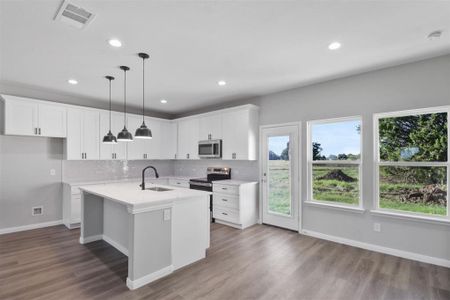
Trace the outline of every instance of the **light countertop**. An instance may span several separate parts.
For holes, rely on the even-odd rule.
[[[131,213],[136,213],[140,211],[149,209],[165,205],[169,205],[175,201],[195,197],[207,196],[211,195],[211,192],[181,188],[158,184],[146,183],[146,188],[157,186],[170,189],[170,191],[166,191],[160,192],[148,190],[141,190],[139,181],[132,182],[125,182],[101,184],[81,186],[79,190],[92,194],[126,205]]]
[[[252,183],[254,184],[259,182],[255,181],[250,181],[236,180],[230,179],[228,180],[223,180],[213,181],[213,184],[230,185],[238,185]]]

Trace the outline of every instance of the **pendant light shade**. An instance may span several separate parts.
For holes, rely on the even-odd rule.
[[[144,114],[145,110],[145,60],[149,58],[149,55],[145,53],[139,53],[138,56],[143,59],[142,60],[143,72],[142,81],[142,119],[143,121],[141,126],[137,129],[135,133],[135,137],[141,139],[152,139],[152,133],[150,129],[146,126],[145,122],[145,118]]]
[[[122,141],[126,142],[133,141],[133,137],[131,133],[127,130],[126,125],[126,72],[130,70],[130,68],[126,66],[120,66],[120,69],[124,71],[124,127],[121,132],[119,132],[117,137],[117,141]]]
[[[104,144],[116,144],[117,142],[117,141],[116,137],[112,134],[111,129],[111,90],[112,80],[116,79],[115,78],[111,76],[105,76],[105,77],[109,82],[109,132],[104,136],[103,141]]]

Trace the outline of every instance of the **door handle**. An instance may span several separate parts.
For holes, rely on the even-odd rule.
[[[38,133],[38,129],[36,127],[34,131],[35,135],[39,134]]]
[[[223,199],[221,200],[227,202],[229,200],[225,199]]]
[[[38,128],[39,135],[41,135],[41,128]]]
[[[229,215],[226,213],[222,212],[222,215]]]

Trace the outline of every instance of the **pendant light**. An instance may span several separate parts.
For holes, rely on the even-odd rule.
[[[104,136],[103,141],[104,144],[116,144],[117,142],[117,141],[116,137],[112,134],[111,129],[111,88],[112,80],[116,79],[115,78],[111,76],[105,76],[106,80],[107,78],[109,82],[109,132]]]
[[[143,83],[142,90],[142,119],[143,121],[141,126],[136,130],[135,134],[135,138],[144,139],[152,139],[152,133],[150,129],[146,126],[145,122],[145,118],[144,114],[145,110],[145,60],[149,58],[149,55],[145,53],[139,53],[138,56],[143,59],[142,60],[142,85]]]
[[[126,125],[126,72],[130,70],[130,68],[126,66],[120,66],[120,69],[124,71],[124,127],[120,133],[118,133],[117,140],[117,141],[121,141],[128,142],[133,141],[133,137],[131,133],[127,130]]]

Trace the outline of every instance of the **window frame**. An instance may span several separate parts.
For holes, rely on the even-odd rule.
[[[449,207],[450,183],[450,131],[449,127],[450,115],[450,106],[440,106],[438,107],[424,108],[381,113],[377,113],[373,115],[373,124],[374,132],[373,136],[374,140],[374,194],[373,198],[374,200],[372,213],[379,214],[393,215],[401,217],[405,217],[417,219],[425,219],[443,221],[447,222],[450,221],[450,211]],[[447,113],[447,162],[438,162],[434,161],[430,162],[388,161],[381,161],[380,156],[380,150],[379,121],[380,119],[400,117],[415,115],[433,114],[434,113]],[[405,167],[446,167],[447,181],[447,203],[446,207],[447,212],[445,216],[423,213],[405,211],[380,207],[380,166]]]
[[[364,211],[363,204],[363,136],[364,132],[363,119],[361,115],[355,115],[357,116],[342,117],[325,119],[313,120],[307,122],[307,200],[305,203],[313,205],[327,206],[337,208],[341,208],[352,211],[359,212]],[[313,161],[312,156],[313,151],[312,144],[312,126],[320,124],[327,124],[345,122],[348,121],[360,121],[360,159],[353,161],[335,160]],[[358,166],[358,187],[359,193],[357,205],[342,203],[334,201],[318,200],[314,199],[313,194],[313,164],[332,165],[337,165]]]

